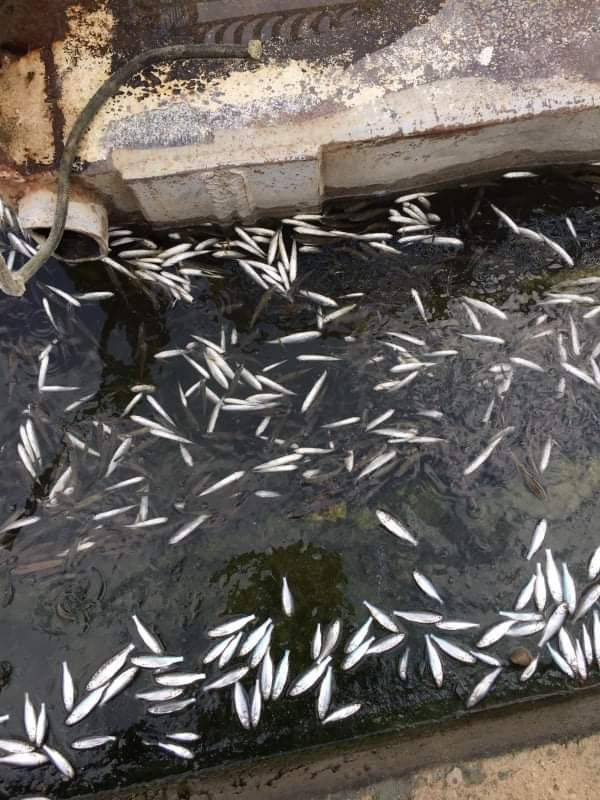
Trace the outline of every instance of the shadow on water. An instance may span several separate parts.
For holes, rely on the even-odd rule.
[[[600,510],[597,401],[593,388],[571,382],[563,398],[555,397],[560,371],[554,345],[541,338],[526,353],[546,366],[547,376],[523,371],[486,429],[481,419],[494,387],[488,369],[501,356],[459,339],[466,325],[459,300],[465,293],[490,300],[510,314],[510,329],[486,318],[486,332],[507,336],[506,354],[519,353],[534,325],[544,291],[568,276],[596,274],[600,263],[598,197],[582,170],[549,170],[535,182],[487,182],[446,191],[433,198],[444,235],[464,238],[462,252],[417,245],[398,258],[345,241],[301,257],[300,279],[306,288],[331,296],[364,291],[356,310],[328,326],[322,337],[293,350],[268,341],[284,334],[315,328],[314,306],[276,296],[266,298],[230,266],[217,265],[222,280],[198,279],[192,306],[172,305],[161,294],[142,290],[99,264],[69,269],[53,262],[23,301],[0,300],[0,377],[7,401],[0,408],[1,520],[17,512],[42,516],[40,523],[0,535],[0,714],[11,713],[1,735],[21,736],[23,692],[47,704],[53,743],[72,756],[78,776],[65,784],[54,769],[3,770],[0,799],[11,800],[24,793],[65,797],[183,772],[191,766],[145,744],[182,730],[199,731],[193,770],[342,740],[463,714],[465,699],[490,667],[465,665],[444,657],[444,687],[436,689],[424,653],[423,625],[405,622],[402,649],[371,657],[356,670],[342,671],[337,651],[332,708],[359,701],[360,714],[327,727],[317,721],[314,692],[266,704],[258,730],[243,731],[232,710],[230,692],[188,692],[197,702],[173,716],[153,717],[134,693],[156,687],[149,675],[71,730],[63,724],[59,664],[67,659],[80,692],[99,664],[136,636],[129,617],[135,612],[191,670],[199,669],[211,643],[206,632],[232,615],[255,614],[257,623],[274,618],[273,662],[289,648],[293,676],[311,665],[310,643],[316,627],[341,619],[343,643],[368,618],[363,599],[385,610],[439,610],[412,581],[413,569],[428,575],[443,598],[445,617],[493,624],[501,608],[511,608],[533,569],[525,557],[537,519],[549,520],[548,547],[567,562],[579,589],[587,584],[587,559],[598,543],[595,524]],[[185,347],[193,333],[217,341],[238,331],[230,358],[253,371],[284,360],[267,375],[296,392],[274,411],[264,439],[254,434],[261,415],[221,414],[215,434],[205,434],[210,407],[198,391],[183,408],[178,391],[200,378],[183,359],[155,359],[162,350]],[[464,358],[445,362],[399,395],[372,391],[375,383],[388,379],[392,356],[381,343],[387,330],[410,332],[435,348],[460,345]],[[189,443],[195,467],[187,468],[175,443],[135,433],[133,446],[113,476],[105,477],[111,455],[133,425],[121,415],[138,383],[156,385],[155,395]],[[418,425],[420,432],[446,440],[438,447],[399,446],[397,459],[373,478],[357,481],[356,474],[380,452],[385,441],[365,432],[365,422],[394,407],[393,425]],[[495,703],[549,694],[566,685],[548,658],[529,683],[520,683],[518,670],[506,668],[494,692]],[[576,252],[577,270],[560,269],[554,254],[533,241],[516,241],[489,210],[489,202]],[[335,203],[327,212],[332,225],[362,232],[388,230],[389,199],[353,209]],[[26,407],[34,418],[45,460],[40,478],[32,483],[16,458],[18,432]],[[46,283],[74,293],[111,289],[118,297],[71,308],[51,297],[59,334],[40,308]],[[298,471],[267,475],[252,468],[289,450],[293,445],[322,448],[326,454],[307,456]],[[323,397],[307,415],[297,409],[324,366],[295,360],[298,352],[334,356]],[[506,424],[516,428],[510,440],[473,479],[463,476],[464,465]],[[396,540],[376,522],[377,508],[395,514],[420,540],[416,549]],[[74,393],[41,393],[37,389],[40,350],[54,340],[47,382],[80,388]],[[68,745],[77,737],[109,733],[118,737],[114,746],[75,753]],[[168,516],[168,524],[146,529],[127,529],[146,493],[150,516]],[[68,465],[72,467],[74,492],[54,507],[47,500],[51,488]],[[178,546],[167,546],[168,537],[190,518],[207,513],[207,521]],[[247,476],[230,490],[205,497],[200,493],[220,478],[242,468]],[[550,465],[540,481],[534,467],[548,435],[556,441]],[[281,611],[281,580],[287,576],[297,607],[290,620]],[[506,638],[491,650],[505,662],[516,646],[533,642]],[[451,634],[456,645],[472,648],[481,634],[477,629]],[[417,287],[431,318],[427,325],[420,319],[409,292]],[[134,504],[129,516],[94,520],[104,509]],[[143,484],[106,493],[110,482],[143,475]],[[398,677],[399,657],[407,646],[412,654],[406,681]],[[99,453],[93,457],[67,444],[70,432]],[[361,423],[329,431],[323,425],[356,414]],[[580,326],[587,348],[600,338],[596,324]],[[558,308],[551,320],[568,333],[568,313]],[[563,220],[568,212],[580,241],[570,241]],[[74,411],[65,411],[69,402],[89,393],[91,398]],[[443,411],[440,421],[418,416],[425,408]],[[351,473],[343,462],[351,450],[356,463]],[[150,405],[141,400],[138,413],[152,416]],[[251,692],[254,677],[242,681]]]

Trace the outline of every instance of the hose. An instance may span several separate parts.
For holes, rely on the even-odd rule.
[[[60,160],[57,179],[57,199],[53,221],[48,237],[36,253],[17,272],[10,272],[4,259],[0,254],[0,288],[7,294],[18,297],[24,294],[27,283],[53,254],[63,235],[67,215],[69,182],[71,170],[80,141],[95,116],[106,100],[114,96],[123,84],[136,73],[148,65],[155,62],[188,59],[221,59],[234,58],[259,60],[262,50],[261,41],[253,40],[246,45],[218,45],[188,44],[172,45],[145,51],[127,62],[104,82],[89,100],[79,115],[68,136]]]

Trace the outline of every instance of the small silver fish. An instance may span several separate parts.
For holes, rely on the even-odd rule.
[[[485,648],[497,642],[504,637],[511,627],[515,624],[514,620],[509,619],[495,624],[484,633],[477,643],[477,648]]]
[[[155,655],[143,655],[141,656],[135,656],[131,658],[131,663],[135,666],[146,669],[156,669],[167,668],[183,661],[183,656]]]
[[[568,608],[566,603],[563,602],[558,604],[546,623],[543,635],[538,644],[540,649],[554,637],[562,627],[564,624],[568,614]]]
[[[415,538],[405,526],[401,524],[398,520],[388,513],[382,510],[376,510],[376,515],[380,523],[389,531],[399,538],[412,544],[413,546],[417,546],[418,542]]]
[[[205,673],[199,672],[187,673],[169,672],[164,674],[155,676],[155,680],[159,685],[169,687],[184,687],[205,679],[206,677]]]
[[[203,686],[203,691],[207,691],[224,688],[233,684],[239,681],[250,671],[248,666],[241,667],[236,668],[224,674],[207,684]]]
[[[259,723],[262,711],[262,696],[261,692],[260,681],[256,679],[250,702],[250,721],[253,728],[257,727]]]
[[[425,636],[426,651],[430,669],[435,683],[438,688],[441,688],[443,684],[443,666],[438,652],[429,635],[427,633]]]
[[[148,713],[157,716],[169,715],[183,710],[196,702],[195,698],[190,698],[183,700],[177,700],[169,702],[166,702],[151,706],[148,709]]]
[[[233,699],[235,711],[242,726],[247,730],[251,730],[250,705],[248,695],[241,683],[236,682],[234,686]]]
[[[85,750],[103,746],[116,741],[118,737],[111,735],[106,735],[102,736],[99,736],[84,738],[74,741],[71,745],[72,748],[78,750]]]
[[[72,780],[75,775],[75,771],[73,767],[63,754],[57,750],[45,744],[42,749],[60,773]]]
[[[322,724],[328,724],[345,719],[353,715],[359,711],[361,707],[361,703],[357,703],[351,704],[339,708],[330,714],[322,720]]]
[[[444,638],[431,634],[430,637],[433,642],[444,652],[452,658],[460,662],[470,664],[476,663],[475,657],[468,651],[458,646]]]
[[[466,703],[467,708],[471,708],[485,698],[493,686],[502,671],[502,667],[497,667],[481,679],[474,688]]]
[[[524,608],[532,599],[534,592],[536,580],[536,576],[534,574],[520,592],[515,603],[515,609],[518,611]]]
[[[552,597],[555,603],[559,603],[563,601],[563,587],[562,580],[550,549],[546,549],[545,552],[546,560],[545,571],[547,583]]]
[[[333,671],[330,664],[320,685],[317,700],[317,715],[320,721],[322,720],[327,716],[327,712],[331,703],[332,691]]]
[[[273,701],[279,699],[285,688],[289,674],[289,650],[286,649],[281,659],[274,672],[273,683],[271,694],[271,698]]]
[[[65,724],[69,726],[76,724],[82,720],[94,710],[99,703],[105,690],[105,686],[102,685],[85,696],[73,709],[65,721]]]
[[[530,560],[535,555],[543,543],[547,530],[547,523],[546,519],[541,519],[537,524],[534,530],[529,550],[525,559]]]
[[[415,570],[413,573],[413,578],[416,584],[422,592],[443,605],[444,602],[431,581],[423,574]]]
[[[210,630],[209,630],[207,634],[209,638],[219,638],[228,636],[241,630],[248,624],[256,618],[254,614],[239,617]],[[243,655],[246,653],[240,653]]]
[[[48,758],[45,754],[37,752],[25,752],[23,753],[13,753],[9,755],[0,757],[0,764],[3,764],[20,767],[33,767],[40,766],[48,762]]]
[[[309,690],[322,676],[331,662],[331,656],[328,656],[320,662],[312,666],[298,677],[292,684],[288,692],[290,697],[295,697]]]
[[[400,631],[399,627],[393,619],[381,609],[364,600],[363,604],[379,625],[393,633],[399,633]]]
[[[128,645],[104,663],[93,675],[86,687],[86,691],[91,692],[99,687],[104,686],[119,672],[126,662],[131,651],[135,649],[135,645],[129,643]]]
[[[132,618],[139,636],[150,651],[156,655],[161,655],[164,651],[163,645],[157,637],[140,621],[138,617],[134,614]]]

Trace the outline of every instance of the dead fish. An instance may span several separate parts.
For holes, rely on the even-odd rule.
[[[317,380],[306,396],[301,407],[301,413],[306,413],[312,405],[323,385],[329,372],[326,369]]]
[[[430,637],[433,642],[444,652],[452,658],[460,662],[470,664],[476,663],[476,660],[472,653],[458,646],[444,638],[431,634]]]
[[[545,627],[544,632],[538,644],[540,649],[554,637],[562,627],[564,624],[568,614],[568,608],[566,603],[564,602],[558,604],[548,620]]]
[[[32,743],[13,739],[0,739],[0,749],[7,753],[24,753],[33,752],[34,746]]]
[[[393,633],[399,633],[400,631],[399,627],[393,619],[381,609],[371,604],[367,601],[363,599],[363,604],[367,609],[371,615],[379,625]]]
[[[273,624],[272,618],[269,618],[262,623],[258,628],[256,628],[250,633],[245,641],[240,648],[239,655],[244,656],[252,652],[264,636],[267,631]]]
[[[234,686],[233,700],[236,713],[241,724],[247,730],[251,730],[250,705],[248,696],[243,686],[237,681]]]
[[[65,724],[69,726],[76,724],[90,714],[99,703],[105,690],[105,686],[102,685],[91,692],[87,695],[74,707],[72,711],[66,719]]]
[[[362,644],[368,635],[371,626],[373,621],[373,617],[368,617],[366,620],[347,642],[344,648],[344,653],[350,653],[354,650],[361,644]]]
[[[148,649],[156,655],[160,655],[164,653],[164,648],[160,640],[140,621],[138,617],[135,614],[131,616],[134,623],[138,634]]]
[[[71,712],[73,708],[75,700],[75,688],[72,676],[66,661],[62,662],[62,689],[63,703],[66,711]]]
[[[289,650],[285,650],[281,659],[274,672],[273,683],[271,694],[271,698],[273,701],[278,699],[282,694],[285,688],[289,674]]]
[[[245,475],[245,470],[240,470],[242,471],[237,471],[217,482],[208,488],[203,491],[199,494],[200,497],[205,496],[214,492],[240,479]]]
[[[48,762],[48,758],[45,754],[37,752],[25,752],[23,753],[15,753],[5,756],[0,757],[0,764],[10,765],[20,767],[33,767],[40,766]]]
[[[502,671],[502,667],[497,667],[485,676],[474,688],[466,703],[467,708],[471,708],[485,698],[493,686]]]
[[[309,690],[321,677],[325,672],[331,661],[331,656],[327,656],[320,662],[312,666],[298,677],[292,684],[288,691],[289,697],[295,697]]]
[[[118,737],[111,735],[106,735],[102,736],[97,736],[84,738],[74,741],[71,745],[72,749],[82,750],[91,749],[105,745],[116,741]]]
[[[550,549],[546,549],[545,553],[546,559],[546,564],[545,569],[547,582],[550,593],[553,599],[557,604],[563,601],[563,584],[557,567],[554,561],[552,553]]]
[[[572,577],[565,562],[562,562],[562,588],[563,598],[567,605],[570,614],[574,614],[576,609],[577,601],[575,582]]]
[[[201,514],[190,521],[176,531],[169,539],[169,545],[177,544],[188,536],[209,518],[209,514]]]
[[[486,631],[477,643],[477,648],[485,648],[497,642],[504,637],[513,625],[515,624],[514,620],[508,619],[494,625]]]
[[[245,667],[236,668],[222,675],[216,679],[203,686],[203,691],[207,691],[224,688],[233,684],[239,681],[249,672],[249,666],[243,666]]]
[[[131,663],[135,666],[145,669],[161,669],[170,667],[175,664],[183,662],[183,656],[155,655],[143,655],[139,656],[135,656],[131,658]]]
[[[177,732],[169,734],[166,734],[166,738],[168,738],[176,741],[193,742],[200,740],[201,737],[197,733],[184,731],[182,732]]]
[[[425,640],[428,662],[435,683],[438,688],[441,688],[443,684],[443,666],[438,652],[435,646],[432,642],[430,637],[427,633],[425,636]]]
[[[443,618],[441,614],[430,612],[393,611],[394,615],[399,617],[407,621],[422,624],[435,624],[441,622]]]
[[[161,688],[163,689],[152,690],[145,692],[136,693],[135,697],[149,702],[158,703],[176,699],[182,695],[184,691],[182,688]]]
[[[359,711],[361,707],[361,703],[354,703],[356,704],[351,704],[341,707],[330,714],[321,721],[323,725],[342,720],[347,718],[353,715]]]
[[[75,770],[66,757],[57,750],[45,744],[42,749],[59,772],[70,779],[74,778],[75,774]]]
[[[320,685],[317,700],[317,715],[320,721],[326,717],[331,702],[332,692],[333,671],[330,664]]]
[[[37,726],[37,718],[33,704],[28,693],[26,691],[24,698],[24,725],[27,736],[30,742],[35,742]]]
[[[399,660],[398,667],[398,674],[401,680],[405,681],[407,679],[408,669],[408,665],[410,650],[411,649],[407,647],[402,655]]]
[[[173,743],[161,742],[157,742],[158,747],[182,759],[189,760],[194,758],[194,753],[190,750],[184,746]]]
[[[600,573],[600,546],[596,548],[591,557],[588,564],[588,576],[590,580],[595,580]]]
[[[417,546],[418,542],[410,532],[400,522],[387,512],[380,510],[376,510],[376,515],[380,523],[389,531],[399,538],[410,543],[414,546]]]
[[[371,646],[375,640],[375,636],[370,636],[348,653],[342,662],[342,670],[346,671],[351,669],[359,663],[367,654]]]
[[[542,519],[537,524],[533,534],[529,550],[525,559],[530,560],[540,548],[544,540],[547,530],[547,523],[546,519]]]
[[[489,444],[463,471],[463,475],[469,475],[478,469],[490,456],[506,435],[514,430],[514,426],[509,426],[493,437]]]
[[[432,582],[423,574],[415,570],[412,574],[415,582],[422,592],[441,604],[445,603],[435,588]]]
[[[462,300],[473,308],[502,320],[507,320],[508,318],[507,314],[490,303],[473,298],[463,296]]]
[[[585,615],[600,598],[600,583],[593,585],[582,595],[579,604],[573,617],[573,621],[576,621]]]
[[[384,653],[389,651],[395,648],[402,643],[406,636],[403,632],[398,634],[391,634],[374,641],[368,649],[367,654],[372,655]]]
[[[386,450],[385,452],[377,456],[364,467],[357,477],[357,481],[371,474],[384,466],[397,457],[397,450]]]
[[[575,677],[574,673],[570,666],[560,653],[558,653],[548,642],[546,646],[552,658],[555,663],[564,674],[571,678]]]
[[[306,342],[321,337],[321,331],[305,331],[287,335],[271,340],[266,341],[269,344],[292,344]]]
[[[294,612],[294,602],[293,597],[289,588],[287,577],[284,576],[282,580],[282,606],[284,613],[287,617],[291,617]]]
[[[436,627],[441,630],[450,631],[459,631],[471,629],[475,627],[479,627],[479,623],[475,623],[467,621],[457,620],[443,620],[436,623]]]
[[[104,686],[119,672],[126,662],[131,651],[135,649],[135,645],[129,643],[125,648],[112,657],[97,670],[89,681],[86,687],[86,691],[91,692],[101,686]]]
[[[169,715],[183,710],[196,702],[195,698],[188,698],[184,700],[177,700],[170,702],[166,702],[151,706],[147,709],[150,714],[157,716]]]

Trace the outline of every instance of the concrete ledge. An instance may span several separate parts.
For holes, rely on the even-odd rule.
[[[102,194],[115,214],[141,216],[156,226],[213,219],[224,221],[319,207],[323,201],[337,196],[441,184],[490,171],[547,163],[600,160],[600,41],[598,0],[546,0],[533,4],[495,0],[448,0],[444,3],[422,0],[422,14],[408,26],[398,28],[383,0],[373,0],[363,18],[386,44],[365,49],[358,30],[346,51],[334,53],[325,36],[316,49],[306,44],[304,57],[285,58],[281,37],[265,41],[265,63],[210,72],[198,64],[187,64],[182,72],[161,64],[144,79],[137,79],[100,112],[82,146],[85,182]],[[49,64],[32,52],[4,66],[0,74],[4,120],[20,119],[21,125],[10,130],[1,124],[5,166],[1,193],[21,194],[61,153],[55,116],[62,118],[62,137],[90,94],[125,57],[118,51],[121,0],[86,0],[97,9],[73,18],[63,38],[52,45],[52,67],[56,72],[56,91],[47,104],[49,123],[23,118],[21,102],[27,91],[41,92],[40,69],[48,76]],[[198,6],[216,24],[241,11],[235,3],[213,0]],[[274,12],[297,4],[292,0],[264,0],[261,6]],[[194,26],[207,21],[197,19],[176,29],[179,39],[194,36]],[[49,146],[48,130],[54,126],[54,146]],[[328,3],[310,0],[317,10]]]
[[[466,713],[459,719],[449,719],[432,730],[416,727],[397,734],[391,732],[360,741],[351,741],[320,750],[241,764],[124,789],[87,795],[79,800],[239,800],[390,800],[449,800],[457,796],[461,800],[520,799],[524,796],[537,800],[571,797],[583,800],[597,797],[600,698],[597,685],[554,697],[551,701],[520,703]],[[547,792],[553,775],[560,787],[568,786],[572,793]],[[506,787],[522,785],[523,793],[504,792],[502,780],[511,778]],[[585,790],[579,794],[580,776]],[[510,773],[503,778],[499,775],[509,769]]]

